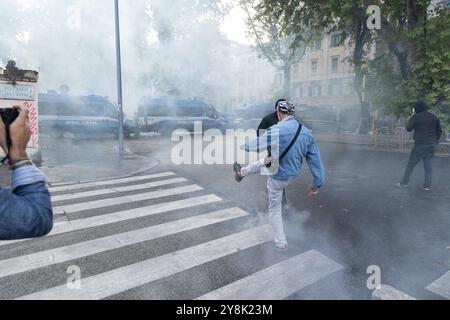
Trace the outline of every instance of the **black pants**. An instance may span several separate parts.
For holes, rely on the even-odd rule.
[[[434,157],[436,148],[436,144],[418,144],[414,146],[414,147],[411,153],[407,167],[403,178],[401,183],[404,185],[408,184],[412,173],[417,164],[422,160],[423,160],[425,172],[425,181],[424,188],[431,188],[432,178],[432,161]]]

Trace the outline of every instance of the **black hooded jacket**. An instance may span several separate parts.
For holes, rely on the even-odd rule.
[[[408,132],[414,131],[414,140],[416,144],[435,144],[439,142],[441,138],[442,134],[442,130],[441,126],[440,121],[435,115],[427,111],[416,110],[416,114],[408,121],[407,128]]]

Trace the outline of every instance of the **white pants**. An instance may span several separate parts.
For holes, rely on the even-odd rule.
[[[241,175],[244,177],[251,175],[257,174],[261,172],[261,170],[266,164],[270,163],[270,158],[262,158],[256,162],[249,165],[248,166],[241,169]]]
[[[269,177],[268,179],[267,186],[269,202],[269,218],[273,231],[275,244],[280,246],[287,245],[282,216],[282,205],[283,191],[289,184],[289,182],[279,181]],[[250,175],[259,173],[261,170],[270,160],[269,158],[264,158],[246,167],[241,169],[241,175],[245,177]]]
[[[274,234],[275,244],[280,246],[287,245],[282,216],[282,205],[283,191],[289,184],[289,182],[281,181],[269,177],[267,184],[269,203],[269,217],[270,221]]]

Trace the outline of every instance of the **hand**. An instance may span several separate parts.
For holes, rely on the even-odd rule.
[[[5,126],[1,117],[0,118],[0,147],[4,152],[6,156],[8,153],[7,141],[6,134],[6,130]]]
[[[10,132],[12,144],[9,153],[9,157],[10,161],[15,161],[19,159],[29,158],[26,152],[26,148],[31,137],[31,133],[28,116],[28,110],[19,107],[20,113],[17,119],[11,124],[10,128]]]
[[[311,186],[311,187],[308,188],[308,192],[309,198],[313,198],[317,196],[319,194],[320,190],[321,189],[315,188]]]

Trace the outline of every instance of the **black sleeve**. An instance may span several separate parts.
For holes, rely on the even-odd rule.
[[[257,135],[259,138],[261,134],[262,135],[270,126],[268,126],[268,120],[266,116],[261,122],[257,130]]]
[[[437,133],[437,141],[439,142],[442,136],[442,129],[441,124],[439,118],[437,120],[437,129],[436,127],[437,131],[436,131]]]
[[[406,127],[407,131],[410,132],[413,130],[414,130],[416,122],[415,119],[416,121],[416,116],[414,116],[410,118]]]

